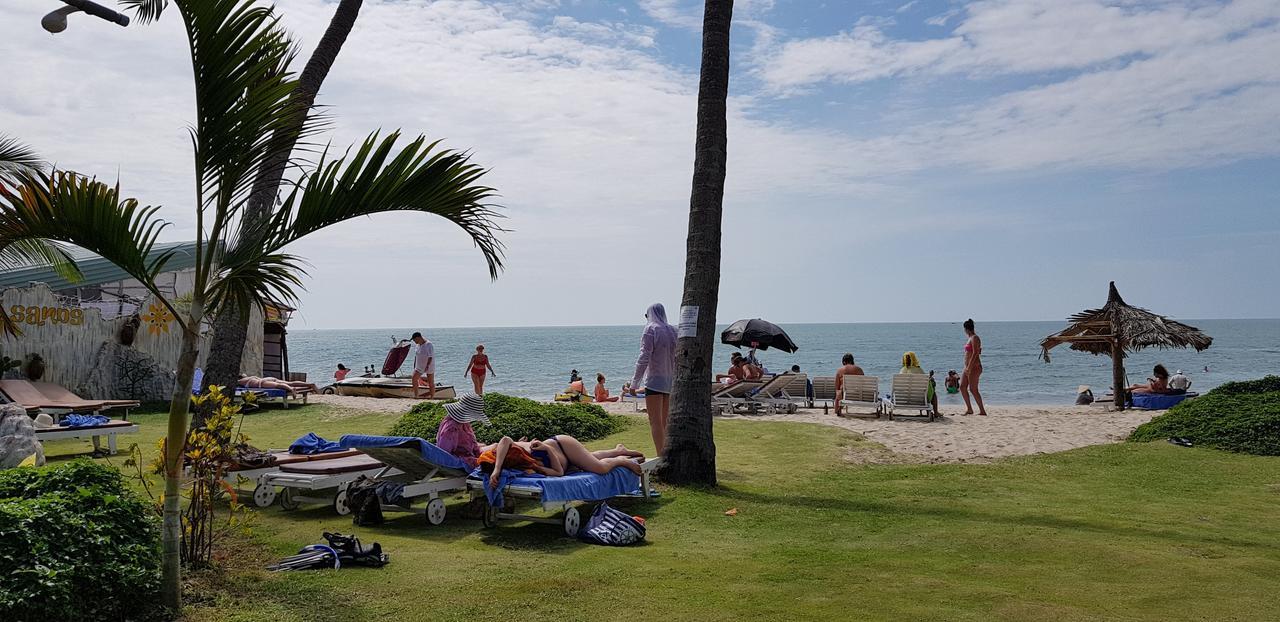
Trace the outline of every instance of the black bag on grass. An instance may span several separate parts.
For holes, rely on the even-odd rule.
[[[384,520],[381,508],[381,503],[377,493],[378,483],[370,478],[362,475],[348,485],[347,492],[348,505],[351,509],[353,525],[358,526],[370,526],[383,524]]]

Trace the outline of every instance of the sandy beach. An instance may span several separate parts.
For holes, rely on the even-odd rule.
[[[1132,410],[1116,413],[1099,406],[1022,405],[1002,406],[989,406],[989,416],[951,414],[932,422],[842,417],[816,409],[802,409],[794,414],[760,415],[726,415],[719,418],[809,423],[837,427],[857,433],[883,446],[893,454],[893,462],[981,463],[1002,457],[1057,452],[1092,445],[1123,441],[1132,430],[1163,412]],[[325,395],[313,395],[309,401],[352,409],[385,413],[404,413],[420,400]],[[632,403],[601,403],[609,413],[644,416]]]

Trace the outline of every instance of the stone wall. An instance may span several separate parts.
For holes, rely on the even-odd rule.
[[[0,354],[23,359],[34,353],[43,357],[46,367],[44,380],[60,384],[88,399],[126,398],[152,400],[168,400],[172,394],[174,371],[181,342],[180,327],[164,306],[153,299],[146,300],[139,309],[139,320],[132,346],[120,345],[120,333],[131,318],[104,319],[98,310],[64,306],[46,285],[36,284],[26,288],[10,288],[0,293],[0,308],[18,323],[22,335],[0,338]],[[247,373],[260,374],[262,367],[262,313],[257,310],[251,314],[242,368]],[[202,366],[210,339],[206,325],[199,362]],[[146,380],[148,368],[155,380]],[[141,395],[126,395],[141,390]]]

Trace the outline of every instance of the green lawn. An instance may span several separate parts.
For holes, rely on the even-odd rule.
[[[714,490],[664,489],[660,500],[623,504],[625,510],[648,518],[649,543],[619,550],[566,540],[554,525],[504,523],[494,531],[463,515],[464,500],[451,501],[447,523],[433,528],[419,515],[389,514],[386,526],[355,529],[363,541],[380,541],[393,560],[386,568],[278,574],[255,571],[237,573],[188,612],[192,620],[242,621],[363,620],[752,620],[909,619],[913,620],[1280,619],[1280,460],[1177,447],[1165,443],[1111,445],[982,465],[861,465],[857,454],[884,451],[852,434],[817,425],[717,420],[721,488]],[[311,406],[248,416],[243,427],[258,446],[281,446],[308,429],[333,438],[344,432],[382,433],[395,418]],[[254,532],[270,558],[291,553],[327,530],[352,531],[351,522],[319,506],[291,512],[260,510]],[[150,449],[162,431],[163,415],[141,414],[139,443]],[[640,424],[595,446],[624,442],[644,449],[649,431]],[[88,450],[88,442],[49,443],[50,454]]]

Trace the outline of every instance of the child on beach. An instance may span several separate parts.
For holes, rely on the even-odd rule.
[[[491,366],[489,358],[485,353],[484,344],[476,345],[475,353],[470,359],[464,374],[470,377],[473,383],[474,391],[477,395],[483,395],[483,389],[486,375],[486,371],[496,377],[496,373]]]

